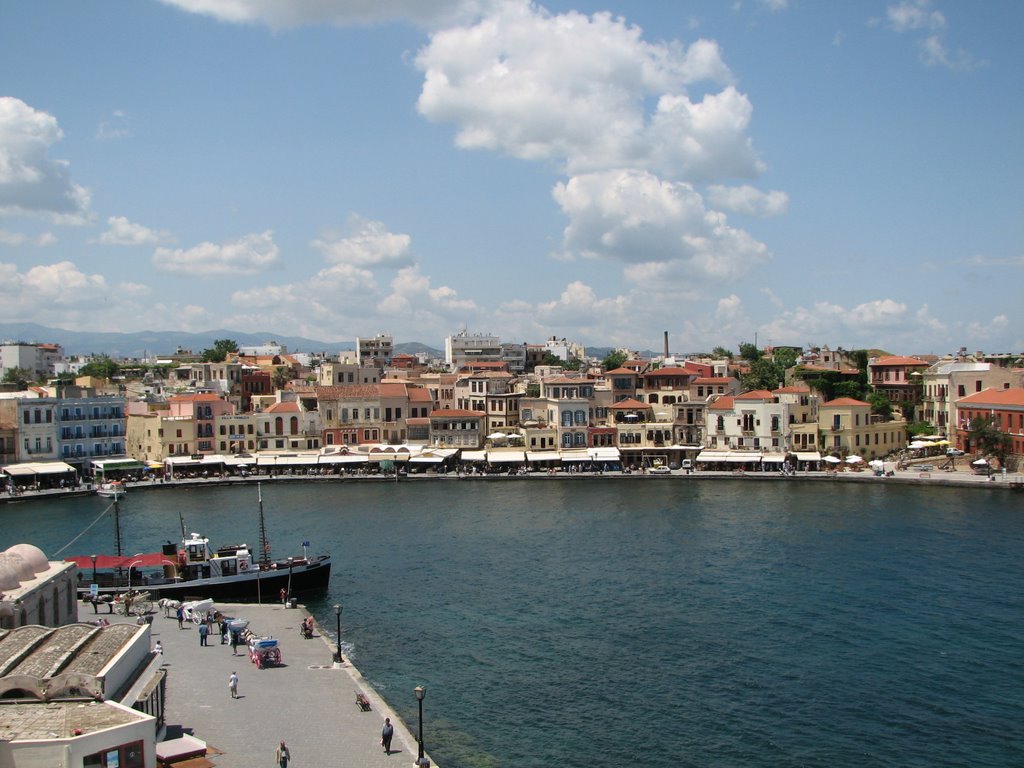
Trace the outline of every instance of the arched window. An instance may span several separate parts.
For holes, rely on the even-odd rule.
[[[572,446],[572,433],[564,433],[562,436],[562,447],[568,448]]]
[[[52,598],[53,608],[53,626],[60,626],[60,619],[59,612],[60,614],[59,591],[57,585],[54,584]]]
[[[587,423],[586,414],[585,410],[576,410],[574,416],[575,414],[575,425],[584,425]]]
[[[290,420],[290,434],[294,435],[298,434],[298,428],[299,422],[298,417],[294,416]]]
[[[586,446],[586,433],[580,432],[574,434],[574,442],[576,446]]]
[[[657,404],[659,400],[659,398],[657,394],[650,394],[647,399],[649,403],[653,404]]]
[[[283,421],[282,417],[275,417],[275,435],[283,435]]]

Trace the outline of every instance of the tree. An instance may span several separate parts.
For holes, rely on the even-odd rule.
[[[786,370],[795,366],[798,356],[796,350],[789,348],[782,348],[773,352],[772,359],[783,372]]]
[[[773,361],[766,358],[761,358],[752,362],[750,366],[750,372],[742,377],[742,386],[748,390],[773,390],[779,388],[781,377],[777,366]]]
[[[997,457],[1001,467],[1005,465],[1006,459],[1012,448],[1012,441],[1009,435],[1000,431],[996,424],[993,416],[979,416],[972,419],[968,426],[968,436],[969,444],[974,446],[979,454]]]
[[[80,369],[80,374],[101,379],[112,380],[118,373],[120,369],[120,365],[106,355],[94,356],[91,361]]]
[[[752,363],[761,358],[761,352],[754,344],[743,342],[739,346],[740,357]]]
[[[213,347],[203,350],[202,357],[205,362],[223,362],[229,353],[234,353],[238,351],[238,345],[234,340],[228,339],[219,339],[214,341]]]
[[[717,359],[720,358],[732,359],[734,355],[731,351],[721,346],[717,346],[711,351],[711,356]]]
[[[546,351],[543,356],[540,365],[546,366],[565,367],[566,364],[564,360],[549,351]]]
[[[893,411],[892,404],[889,398],[882,392],[875,391],[870,394],[868,400],[872,407],[872,413],[883,416],[887,420],[891,420]]]
[[[622,351],[613,351],[606,356],[602,362],[602,366],[605,371],[615,370],[623,365],[623,364],[628,358],[627,354]]]
[[[276,390],[284,389],[292,379],[291,371],[286,366],[280,366],[275,369],[272,378],[272,384]]]
[[[13,383],[18,385],[19,389],[25,389],[30,381],[35,381],[35,373],[30,369],[16,366],[6,370],[1,381],[4,383]]]

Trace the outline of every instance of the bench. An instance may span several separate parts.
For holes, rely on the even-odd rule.
[[[371,707],[369,699],[361,692],[357,692],[355,695],[355,701],[362,711],[370,711]]]

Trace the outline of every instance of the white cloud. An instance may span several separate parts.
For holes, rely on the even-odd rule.
[[[130,222],[125,216],[113,216],[108,218],[108,230],[99,236],[98,241],[103,244],[132,246],[151,245],[173,242],[174,238],[170,232],[163,230],[154,230],[137,223]]]
[[[53,159],[48,156],[49,148],[64,137],[55,118],[47,113],[36,110],[19,99],[12,97],[0,97],[0,213],[44,215],[61,224],[82,224],[91,219],[90,194],[87,189],[71,181],[67,161]]]
[[[621,171],[577,176],[554,188],[553,195],[570,221],[563,234],[563,252],[583,257],[616,259],[633,265],[626,273],[628,279],[649,281],[657,277],[697,281],[734,278],[770,257],[767,247],[743,231],[730,227],[723,214],[706,209],[702,197],[688,184],[663,181],[648,173]]]
[[[39,247],[47,247],[56,244],[58,241],[56,236],[50,232],[44,232],[35,237],[35,244]]]
[[[16,246],[23,245],[28,239],[24,233],[12,232],[6,230],[0,229],[0,245],[11,246]]]
[[[123,139],[131,137],[131,133],[129,117],[123,110],[114,110],[109,117],[101,121],[98,126],[95,134],[95,138],[102,141]]]
[[[698,40],[688,47],[678,42],[654,44],[643,41],[642,30],[604,12],[588,16],[575,12],[556,15],[524,2],[511,2],[473,26],[455,27],[436,33],[416,57],[416,65],[425,73],[418,108],[431,121],[453,123],[458,127],[456,142],[461,148],[497,150],[522,159],[554,162],[570,173],[623,168],[645,169],[667,176],[697,180],[756,175],[763,167],[745,133],[752,111],[749,100],[731,85],[695,100],[685,90],[697,82],[727,84],[733,80],[715,41]],[[656,104],[652,113],[647,113],[647,104]]]
[[[31,321],[54,325],[55,311],[60,310],[59,318],[62,323],[72,321],[79,316],[75,310],[94,312],[101,307],[106,308],[111,305],[113,292],[102,275],[84,273],[68,260],[52,264],[34,266],[21,273],[17,265],[0,262],[0,319],[7,321]]]
[[[783,214],[788,211],[789,197],[785,192],[775,190],[767,192],[763,192],[749,185],[730,187],[719,185],[713,185],[708,188],[708,196],[711,203],[717,207],[740,214],[758,217],[765,217]]]
[[[986,62],[977,60],[969,53],[961,48],[951,52],[944,39],[947,28],[947,20],[942,12],[932,7],[931,0],[902,0],[896,4],[888,6],[886,10],[886,24],[889,29],[898,33],[909,33],[915,36],[922,62],[927,66],[939,66],[958,71],[970,71],[985,66]]]
[[[311,245],[320,251],[328,262],[349,264],[368,268],[409,266],[414,262],[410,251],[411,237],[406,234],[390,233],[384,223],[377,221],[370,221],[354,214],[349,218],[347,234],[341,235],[326,235],[322,238],[312,241]]]
[[[153,255],[152,262],[155,268],[161,271],[194,276],[221,276],[258,274],[275,266],[279,260],[279,250],[272,238],[272,232],[268,230],[262,233],[247,235],[233,242],[219,244],[204,242],[189,249],[158,248]]]
[[[167,4],[188,12],[210,16],[220,21],[235,23],[258,23],[277,29],[322,23],[345,26],[407,21],[426,26],[449,23],[461,18],[478,14],[492,4],[492,0],[161,0]]]

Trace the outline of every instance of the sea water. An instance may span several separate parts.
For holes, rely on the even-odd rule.
[[[415,731],[417,715],[413,687],[424,684],[424,743],[444,768],[575,766],[1024,766],[1024,498],[1005,491],[830,483],[576,478],[563,480],[305,484],[263,484],[268,529],[275,557],[299,553],[303,539],[335,556],[330,591],[308,605],[333,635],[335,602],[342,604],[342,649]],[[214,544],[257,540],[256,493],[251,487],[131,493],[122,506],[124,553],[150,551],[179,536],[179,508],[189,529],[208,535]],[[28,540],[52,555],[109,507],[109,500],[91,498],[2,506],[2,547]],[[65,554],[108,553],[113,547],[109,516],[96,523]]]

